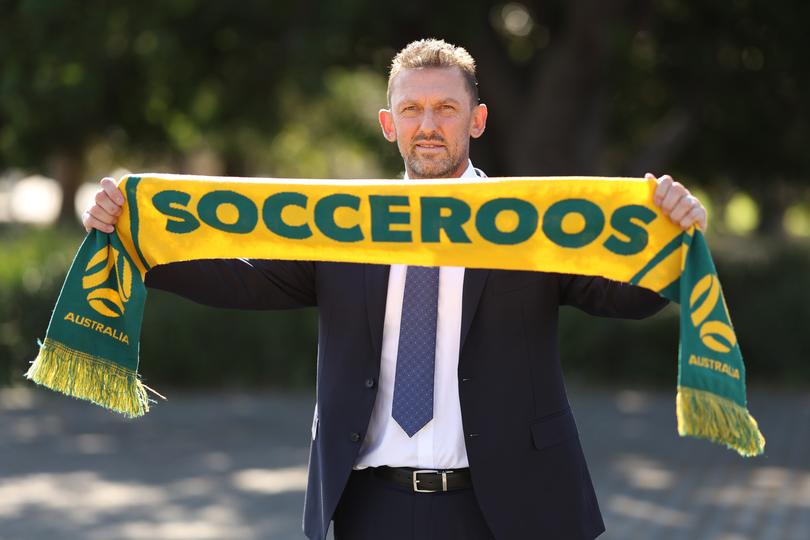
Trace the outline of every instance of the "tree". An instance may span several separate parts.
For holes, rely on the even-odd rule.
[[[85,151],[96,141],[111,140],[118,148],[131,148],[176,157],[204,143],[223,155],[228,173],[242,174],[240,145],[257,133],[273,133],[279,111],[278,92],[292,71],[298,80],[313,80],[310,68],[321,69],[321,59],[311,53],[318,42],[296,30],[306,24],[311,7],[305,2],[268,4],[253,1],[228,4],[180,0],[152,3],[19,0],[4,2],[0,24],[3,46],[0,50],[0,167],[19,166],[42,169],[49,166],[64,190],[62,219],[72,218],[74,194],[83,177]]]

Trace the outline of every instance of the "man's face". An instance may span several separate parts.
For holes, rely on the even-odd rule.
[[[391,110],[380,110],[380,122],[386,139],[397,144],[404,161],[409,178],[440,178],[459,177],[467,167],[470,137],[479,137],[484,131],[487,111],[486,106],[474,104],[460,68],[422,68],[401,70],[392,83],[390,102]]]

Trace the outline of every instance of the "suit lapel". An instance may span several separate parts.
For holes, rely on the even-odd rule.
[[[467,268],[465,270],[462,299],[462,313],[460,339],[460,349],[462,348],[478,306],[483,289],[489,274],[489,270],[483,269],[475,269]]]
[[[370,335],[376,358],[380,358],[381,352],[382,339],[388,284],[390,265],[365,264],[365,284],[366,302]]]

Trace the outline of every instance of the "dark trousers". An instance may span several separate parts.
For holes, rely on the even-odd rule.
[[[464,489],[445,492],[427,493],[416,493],[374,475],[370,470],[353,471],[334,515],[335,540],[495,540],[485,522],[472,489]]]

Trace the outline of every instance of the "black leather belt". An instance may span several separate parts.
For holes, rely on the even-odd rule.
[[[409,488],[414,492],[425,493],[438,492],[471,488],[472,484],[469,468],[459,469],[431,470],[400,467],[398,468],[384,466],[369,468],[374,475],[402,486]]]

